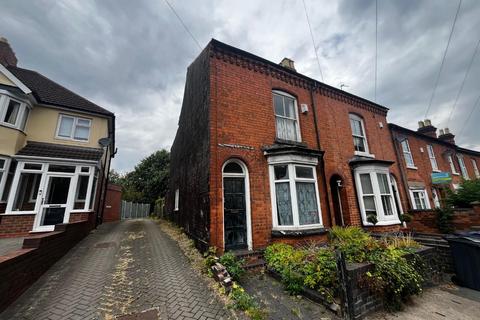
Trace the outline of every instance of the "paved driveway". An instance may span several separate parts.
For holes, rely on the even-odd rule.
[[[1,315],[0,319],[33,319],[37,320],[48,319],[113,319],[117,316],[152,309],[148,315],[159,314],[151,319],[227,319],[229,314],[225,307],[207,287],[203,280],[193,272],[188,261],[175,242],[159,229],[155,222],[148,220],[132,220],[122,222],[105,224],[81,242],[44,274],[41,278]]]

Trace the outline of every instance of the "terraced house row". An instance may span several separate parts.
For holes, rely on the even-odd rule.
[[[456,188],[462,179],[479,178],[480,152],[458,147],[448,129],[437,130],[428,120],[420,122],[420,128],[415,131],[388,123],[386,107],[330,86],[296,72],[293,61],[286,58],[277,64],[213,39],[188,68],[183,102],[178,129],[171,151],[171,171],[170,190],[166,200],[166,209],[169,217],[185,228],[201,247],[214,246],[223,250],[254,250],[276,241],[298,243],[307,240],[326,240],[326,228],[336,225],[356,225],[382,232],[400,230],[400,217],[405,211],[427,209],[439,206],[447,188]]]
[[[26,235],[30,233],[52,231],[56,224],[87,220],[93,225],[101,218],[101,213],[111,159],[114,155],[115,143],[114,129],[115,121],[114,114],[76,94],[35,71],[18,67],[16,57],[7,40],[0,37],[0,237],[6,237]]]

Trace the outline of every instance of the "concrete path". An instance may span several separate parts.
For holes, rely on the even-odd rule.
[[[0,319],[63,319],[129,319],[227,319],[229,314],[225,307],[207,287],[203,280],[194,273],[188,261],[175,242],[162,232],[156,223],[149,220],[133,220],[121,222],[105,224],[81,242],[51,268],[13,304],[0,315]],[[140,317],[120,317],[124,315],[139,312],[149,310]]]

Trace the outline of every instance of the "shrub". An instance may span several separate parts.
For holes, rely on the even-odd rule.
[[[472,180],[464,180],[461,184],[459,189],[454,192],[447,188],[448,195],[447,193],[446,201],[447,207],[452,207],[450,206],[459,207],[470,207],[472,202],[476,201],[480,201],[480,179],[476,179]]]
[[[230,275],[233,279],[233,280],[238,281],[241,276],[245,273],[245,269],[243,267],[244,261],[242,260],[237,259],[237,258],[233,253],[229,252],[228,252],[224,254],[219,258],[219,263],[221,263],[226,269]]]
[[[421,245],[413,239],[412,235],[410,233],[405,235],[401,234],[396,234],[383,237],[382,237],[381,241],[384,247],[389,247],[389,246],[396,249],[403,249],[408,251],[412,251],[409,249],[412,249],[419,248]]]
[[[338,287],[338,278],[336,262],[334,252],[330,249],[327,248],[323,249],[319,249],[312,261],[308,261],[302,270],[305,276],[303,284],[308,287],[316,290],[324,296],[329,302],[333,302],[335,293]]]
[[[217,249],[214,247],[209,247],[209,248],[204,254],[204,262],[206,269],[207,273],[211,274],[211,269],[210,269],[217,261],[216,253]]]
[[[335,226],[331,229],[330,234],[331,244],[336,248],[343,252],[347,261],[352,262],[362,262],[366,261],[368,251],[376,249],[378,247],[378,243],[367,233],[358,227],[341,227]]]
[[[234,282],[231,290],[229,296],[233,303],[232,305],[234,309],[245,311],[249,318],[255,320],[262,320],[267,318],[266,312],[260,308],[258,304],[253,297],[248,294],[241,286]]]
[[[452,224],[454,211],[450,208],[452,207],[446,207],[444,208],[439,208],[435,209],[436,215],[436,222],[437,226],[441,233],[442,233],[446,234],[454,232],[454,228]]]

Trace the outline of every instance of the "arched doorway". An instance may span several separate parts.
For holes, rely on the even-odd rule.
[[[226,161],[222,169],[223,187],[224,234],[224,247],[225,251],[231,250],[252,249],[252,245],[250,207],[250,197],[248,171],[246,166],[242,161],[235,159]]]
[[[343,184],[343,179],[338,175],[333,175],[330,180],[330,188],[332,196],[335,225],[342,226],[346,225],[345,217],[346,219],[346,211],[347,207],[344,203],[343,197],[343,193],[345,192]]]

